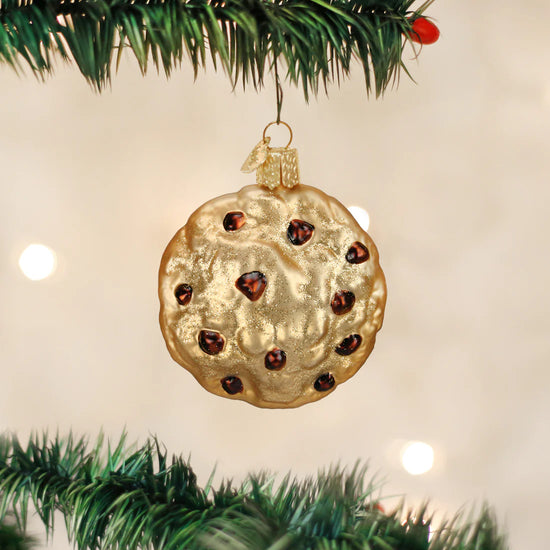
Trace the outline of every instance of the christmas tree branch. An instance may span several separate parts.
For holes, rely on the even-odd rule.
[[[0,550],[30,550],[35,547],[36,542],[34,538],[28,536],[23,533],[9,520],[6,520],[2,523],[0,523]]]
[[[402,58],[404,44],[410,35],[413,21],[434,1],[429,0],[413,11],[413,0],[78,0],[0,0],[0,60],[20,71],[26,63],[40,77],[52,71],[54,54],[58,54],[65,60],[74,62],[87,80],[99,89],[111,80],[113,65],[117,67],[125,48],[133,53],[144,75],[151,61],[157,70],[162,69],[168,75],[188,57],[195,76],[211,60],[215,67],[222,66],[234,85],[240,80],[244,86],[262,87],[267,73],[273,73],[276,58],[285,67],[287,80],[302,87],[306,98],[323,86],[349,76],[354,59],[362,65],[368,91],[383,92],[389,84],[395,81],[404,65]]]
[[[127,447],[124,436],[114,448],[101,438],[91,449],[84,439],[33,437],[24,448],[15,437],[0,437],[0,520],[11,510],[16,513],[19,524],[24,528],[27,516],[27,506],[31,501],[49,532],[54,527],[54,511],[59,510],[64,515],[70,539],[81,549],[147,549],[270,550],[301,549],[439,550],[505,550],[504,537],[498,533],[492,513],[485,507],[477,519],[461,525],[458,518],[430,534],[429,527],[431,519],[424,508],[404,515],[402,508],[388,514],[383,513],[374,495],[375,487],[372,482],[365,486],[365,469],[356,467],[350,473],[336,467],[302,483],[287,477],[278,485],[265,475],[249,476],[239,488],[225,482],[214,491],[210,480],[205,489],[199,487],[190,465],[180,457],[169,458],[155,439],[140,447]]]

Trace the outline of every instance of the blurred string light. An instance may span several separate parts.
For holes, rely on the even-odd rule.
[[[26,277],[32,280],[43,280],[54,273],[56,266],[56,257],[54,251],[42,244],[31,244],[22,252],[19,258],[19,266]]]
[[[359,224],[364,231],[368,230],[370,222],[370,218],[368,212],[364,209],[360,207],[356,206],[350,206],[348,209],[355,219]]]
[[[426,443],[418,441],[410,441],[401,449],[401,458],[402,464],[405,470],[412,475],[419,475],[427,472],[432,468],[434,460],[434,452],[432,447]]]

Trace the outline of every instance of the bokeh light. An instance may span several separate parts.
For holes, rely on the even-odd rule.
[[[356,206],[349,206],[348,209],[364,231],[368,231],[369,226],[370,222],[370,218],[368,212],[364,209],[360,207]]]
[[[432,447],[426,443],[418,441],[413,441],[406,444],[401,451],[401,456],[402,464],[405,470],[412,475],[419,475],[427,472],[432,468],[434,461],[434,452]]]
[[[53,274],[56,267],[56,257],[54,251],[42,244],[31,244],[22,252],[19,258],[19,265],[24,275],[28,278],[35,281],[44,279]]]

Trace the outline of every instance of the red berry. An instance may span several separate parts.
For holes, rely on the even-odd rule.
[[[440,31],[436,25],[424,17],[417,17],[412,23],[412,32],[409,34],[409,38],[413,41],[424,45],[436,43],[440,35]]]
[[[385,513],[385,511],[381,504],[378,502],[372,502],[366,506],[366,509],[369,511],[377,511],[381,513]]]

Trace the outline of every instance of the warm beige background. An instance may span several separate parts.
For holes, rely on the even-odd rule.
[[[549,424],[549,216],[550,60],[547,29],[550,5],[542,0],[520,2],[439,0],[430,10],[442,29],[442,39],[409,64],[418,85],[404,77],[398,91],[389,91],[383,101],[366,100],[360,71],[346,84],[307,106],[298,92],[286,90],[284,117],[293,124],[305,182],[318,186],[347,204],[362,204],[371,213],[371,234],[378,245],[389,288],[386,322],[373,355],[360,373],[326,400],[292,411],[262,410],[209,395],[167,353],[157,323],[156,275],[165,244],[200,203],[252,181],[238,169],[274,111],[273,89],[233,93],[223,75],[201,75],[194,85],[188,64],[169,81],[154,74],[141,78],[134,62],[124,63],[110,90],[100,96],[92,93],[75,69],[61,67],[45,85],[0,68],[2,86],[0,147],[1,187],[0,356],[1,360],[0,427],[27,435],[31,428],[69,429],[93,435],[102,427],[115,436],[126,426],[133,440],[157,433],[171,451],[189,454],[203,482],[217,462],[219,474],[239,480],[246,471],[266,468],[305,475],[338,460],[345,464],[370,457],[373,472],[379,471],[389,479],[385,494],[406,493],[413,504],[429,496],[434,509],[453,512],[465,503],[489,499],[508,526],[514,549],[547,549]],[[57,250],[61,264],[54,278],[38,283],[24,279],[17,266],[18,253],[30,242],[42,242]],[[427,475],[412,478],[399,467],[396,445],[409,438],[429,441],[436,449],[436,467]],[[60,523],[52,548],[68,549]]]

